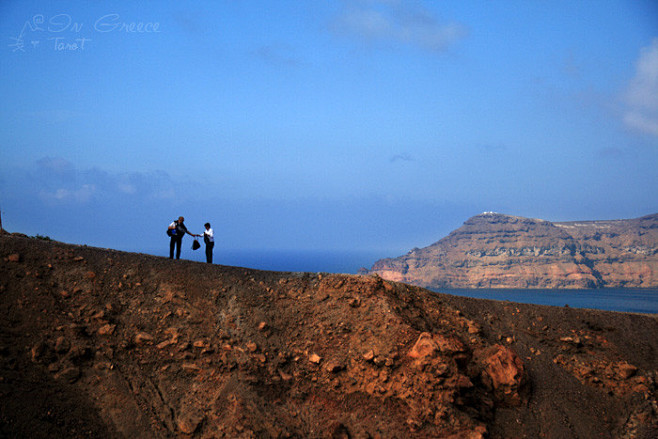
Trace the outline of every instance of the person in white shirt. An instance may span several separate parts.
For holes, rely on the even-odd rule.
[[[214,233],[211,227],[210,223],[205,223],[205,231],[203,232],[205,247],[205,251],[207,262],[212,264],[213,257],[214,239]]]

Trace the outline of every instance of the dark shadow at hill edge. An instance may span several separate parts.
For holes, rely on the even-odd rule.
[[[1,336],[0,375],[2,379],[0,386],[0,437],[13,438],[25,437],[34,438],[111,438],[119,436],[112,434],[88,397],[77,391],[71,386],[56,379],[42,366],[25,361],[25,352],[14,352],[14,346],[23,346],[21,337],[14,334],[7,334],[3,332]]]

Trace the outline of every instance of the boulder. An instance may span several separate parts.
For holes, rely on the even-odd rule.
[[[373,361],[375,357],[375,354],[373,350],[370,350],[363,354],[362,358],[366,361]]]
[[[176,424],[179,431],[187,435],[192,435],[199,427],[206,417],[203,411],[196,407],[184,407],[179,415],[176,420]]]
[[[418,359],[426,357],[434,354],[439,349],[439,345],[435,342],[431,334],[427,332],[422,332],[414,345],[407,355],[412,358]]]
[[[495,398],[501,402],[514,406],[518,406],[523,402],[524,398],[520,392],[524,390],[527,377],[524,365],[522,361],[515,352],[508,347],[500,345],[495,345],[476,353],[477,360],[481,367],[481,375],[482,381],[488,389],[492,391]]]
[[[329,360],[324,367],[326,368],[324,369],[331,373],[336,373],[344,369],[344,366],[337,360]]]
[[[623,380],[630,378],[636,374],[638,369],[634,366],[630,364],[626,363],[624,363],[619,366],[619,369],[618,376]]]

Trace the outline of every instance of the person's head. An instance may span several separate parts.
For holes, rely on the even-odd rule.
[[[184,222],[184,218],[185,217],[181,216],[178,218],[178,222],[182,223]]]
[[[210,223],[205,223],[204,226],[206,229],[206,230],[210,229],[211,226]]]

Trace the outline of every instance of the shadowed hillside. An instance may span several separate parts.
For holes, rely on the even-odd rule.
[[[650,316],[515,304],[448,296],[370,276],[265,272],[76,246],[6,234],[0,237],[0,437],[163,438],[175,437],[414,438],[439,437],[464,438],[651,438],[657,436],[656,373],[658,366],[658,320]]]

